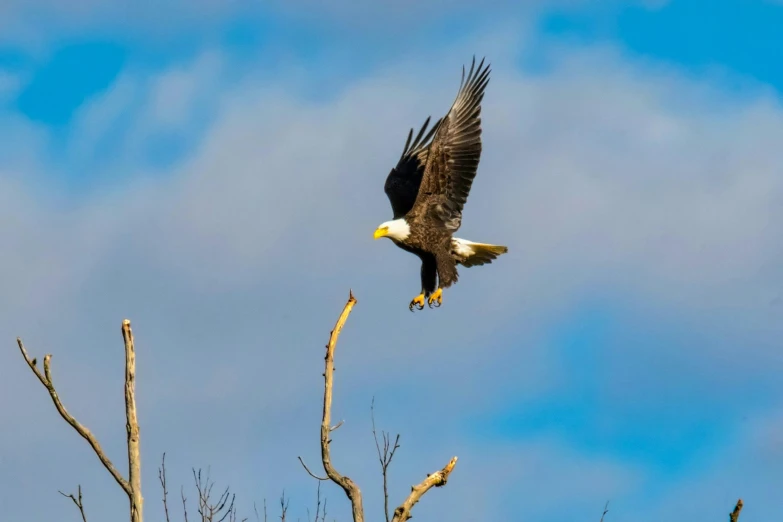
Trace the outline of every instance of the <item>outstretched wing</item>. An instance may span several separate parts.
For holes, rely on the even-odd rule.
[[[429,116],[421,128],[415,140],[411,141],[413,136],[413,127],[410,131],[402,154],[396,166],[391,170],[385,182],[384,190],[391,204],[393,212],[393,219],[397,219],[407,214],[411,209],[417,197],[425,168],[430,140],[440,124],[440,120],[425,134],[430,121]]]
[[[483,67],[484,59],[475,67],[475,56],[466,80],[464,66],[459,92],[451,108],[440,124],[429,148],[425,170],[413,211],[416,215],[434,220],[451,231],[456,231],[461,225],[462,210],[467,199],[476,174],[482,148],[481,133],[480,105],[489,79],[490,66]]]

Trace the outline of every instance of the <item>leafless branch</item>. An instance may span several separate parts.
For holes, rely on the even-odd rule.
[[[237,511],[236,507],[232,504],[230,509],[229,512],[228,522],[238,522],[237,513]],[[248,518],[246,517],[240,521],[239,522],[247,522]]]
[[[280,518],[281,522],[286,522],[288,507],[290,499],[286,499],[284,490],[280,499],[281,513]],[[266,510],[265,512],[265,519],[266,517]]]
[[[20,337],[16,340],[23,358],[40,382],[47,390],[59,414],[74,430],[88,442],[103,465],[127,495],[130,503],[130,522],[142,522],[143,502],[141,487],[139,432],[135,400],[135,351],[133,337],[129,320],[125,319],[122,324],[122,331],[125,347],[125,398],[127,445],[129,468],[128,481],[124,478],[104,452],[96,437],[70,414],[62,403],[54,385],[51,373],[51,354],[44,355],[43,374],[37,366],[37,359],[29,357]]]
[[[401,505],[395,509],[394,516],[391,522],[404,522],[411,518],[410,512],[414,505],[420,500],[423,495],[433,487],[443,487],[447,482],[448,478],[457,462],[457,458],[455,455],[451,460],[444,468],[431,474],[423,481],[420,484],[413,486],[411,492]]]
[[[198,494],[198,512],[201,518],[201,522],[222,522],[231,517],[233,511],[235,517],[235,495],[232,495],[228,487],[219,495],[216,502],[212,503],[212,490],[214,486],[214,482],[210,480],[210,470],[208,467],[206,477],[202,480],[202,470],[191,469]]]
[[[300,455],[298,458],[305,470],[310,476],[318,480],[319,481],[325,481],[330,479],[327,477],[321,477],[313,473],[304,462]]]
[[[311,518],[309,508],[307,510],[307,518],[308,522],[320,522],[318,521],[325,522],[326,520],[326,509],[327,499],[324,499],[323,504],[323,508],[321,508],[321,492],[320,494],[321,483],[317,482],[316,503],[315,517],[312,521]]]
[[[187,501],[187,499],[184,494],[184,486],[182,486],[181,489],[181,497],[183,508],[184,522],[188,522]]]
[[[327,477],[342,488],[352,504],[353,522],[364,522],[364,516],[361,492],[359,488],[349,477],[341,475],[332,464],[329,445],[330,443],[329,434],[331,430],[331,412],[333,389],[334,363],[334,356],[336,345],[343,327],[357,301],[350,291],[349,298],[330,335],[330,339],[326,347],[324,381],[325,385],[324,392],[323,415],[321,429],[321,447],[322,461]]]
[[[326,349],[325,361],[323,413],[320,439],[322,460],[323,466],[328,478],[343,489],[352,506],[353,522],[364,522],[364,515],[360,488],[350,478],[339,473],[332,463],[330,451],[330,442],[329,433],[334,430],[331,426],[331,411],[333,395],[334,369],[334,356],[337,342],[340,334],[357,300],[350,291],[349,298],[332,331]],[[446,484],[451,473],[457,461],[457,457],[453,457],[449,463],[442,469],[431,474],[419,484],[412,487],[411,492],[401,505],[395,510],[391,522],[404,522],[411,518],[410,511],[423,495],[433,487],[440,487]],[[389,439],[387,452],[389,463],[391,459],[390,454],[396,450],[398,438],[392,447]],[[381,462],[384,460],[381,453]]]
[[[323,506],[321,514],[321,520],[322,522],[326,522],[327,508],[327,503],[328,499],[324,498]],[[316,522],[318,522],[317,517],[316,518]]]
[[[605,515],[609,512],[608,508],[609,502],[608,500],[605,505],[604,510],[601,517],[600,522],[604,522],[604,519]]]
[[[159,470],[159,480],[161,484],[163,495],[162,501],[163,503],[166,522],[170,522],[169,512],[167,502],[167,493],[168,495],[166,478],[165,457],[165,451],[162,456],[162,464]]]
[[[78,508],[83,522],[87,522],[87,520],[84,509],[82,498],[81,486],[79,484],[77,487],[77,497],[72,494],[66,494],[58,490],[60,494],[67,498],[70,498],[77,507]]]
[[[143,500],[141,486],[141,472],[140,431],[137,416],[135,394],[135,346],[130,321],[126,318],[122,324],[122,331],[125,347],[125,395],[126,417],[127,445],[129,472],[128,482],[131,490],[130,496],[131,522],[142,522],[143,506]]]
[[[382,472],[384,500],[384,512],[386,522],[390,521],[388,502],[389,498],[388,493],[388,468],[396,451],[399,447],[399,441],[400,435],[397,434],[393,445],[391,444],[390,433],[382,431],[383,449],[382,451],[376,431],[374,413],[374,396],[371,403],[371,410],[372,432]]]
[[[739,518],[740,513],[744,505],[742,499],[738,499],[734,509],[730,514],[730,522],[737,522]]]

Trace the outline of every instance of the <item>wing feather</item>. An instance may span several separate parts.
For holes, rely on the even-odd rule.
[[[481,104],[489,79],[490,67],[488,63],[485,68],[483,58],[476,68],[475,55],[470,70],[466,77],[464,65],[458,94],[446,116],[440,121],[429,148],[420,188],[412,212],[419,216],[426,216],[434,219],[447,228],[453,231],[457,230],[461,224],[462,211],[468,197],[478,166],[482,149],[481,134]]]
[[[414,128],[410,129],[403,151],[397,164],[388,175],[384,186],[384,190],[391,204],[393,212],[393,218],[397,219],[407,214],[412,208],[417,197],[427,161],[430,142],[441,121],[436,122],[434,126],[427,130],[431,117],[428,117],[420,129],[414,140],[413,137]]]

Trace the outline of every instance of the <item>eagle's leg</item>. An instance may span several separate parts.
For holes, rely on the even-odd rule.
[[[414,307],[421,311],[424,307],[425,298],[425,294],[421,292],[421,294],[415,297],[410,303],[409,307],[410,311],[413,311]]]
[[[436,308],[441,306],[442,302],[442,288],[439,288],[429,296],[428,301],[428,305],[431,309],[433,307],[433,303],[437,303],[435,306]]]
[[[435,291],[437,284],[437,266],[435,257],[432,253],[422,251],[418,254],[422,261],[421,270],[421,294],[414,298],[410,304],[410,310],[413,311],[415,305],[418,310],[424,309],[425,299]]]

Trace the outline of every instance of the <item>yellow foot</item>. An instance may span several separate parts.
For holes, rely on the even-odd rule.
[[[436,308],[441,306],[442,302],[442,289],[438,288],[434,293],[432,293],[428,299],[428,307],[432,308],[434,302],[437,302]]]
[[[422,310],[424,308],[424,304],[425,298],[423,293],[414,298],[410,303],[409,307],[410,311],[413,311],[414,307],[415,306],[418,310]]]

